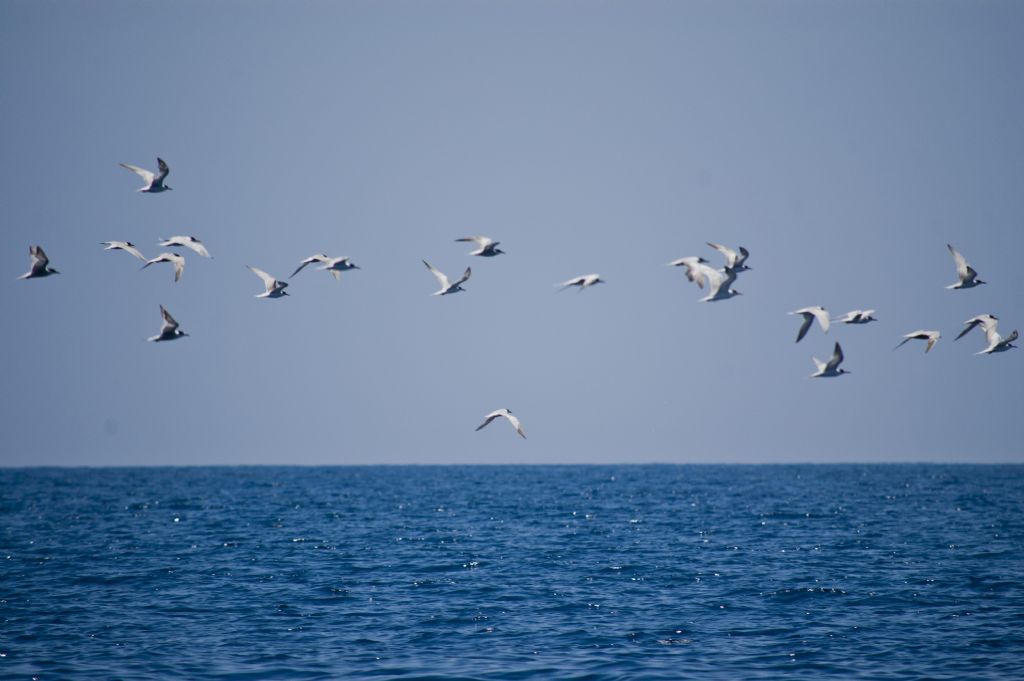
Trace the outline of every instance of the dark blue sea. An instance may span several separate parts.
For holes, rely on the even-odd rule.
[[[242,467],[139,469],[0,469],[0,679],[821,679],[1024,679],[1024,467],[913,465],[770,466]]]

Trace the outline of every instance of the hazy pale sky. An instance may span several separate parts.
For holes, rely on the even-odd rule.
[[[1024,326],[1024,281],[1017,262],[1024,243],[1024,4],[1017,2],[8,2],[0,3],[0,319],[0,465],[895,461],[1024,461],[1020,396],[1024,349],[980,358],[981,332],[953,342],[965,319],[985,311],[999,316],[1003,333]],[[705,240],[751,249],[736,299],[712,304],[667,261],[691,254],[718,261]],[[196,234],[215,256],[208,261],[186,251],[186,270],[177,285],[167,264],[144,270],[130,255],[102,251],[101,240],[131,240],[153,258],[158,236]],[[292,280],[290,299],[256,300],[262,285],[245,264],[286,278],[303,258],[318,252],[349,256],[364,269],[334,279],[308,269]],[[798,320],[787,311],[820,304],[834,314],[874,307],[879,323],[812,331],[795,345]],[[154,169],[158,155],[169,163],[171,192],[147,196],[120,161]],[[967,291],[944,290],[956,277],[947,241],[963,253],[990,285]],[[811,354],[827,359],[837,339],[844,347],[848,377],[811,381]],[[422,258],[453,276],[472,265],[467,292],[441,298]],[[60,276],[24,282],[29,244],[43,245]],[[166,305],[190,337],[171,343],[145,343],[160,327],[159,303]],[[508,255],[473,259],[455,237],[490,234]],[[521,417],[528,441],[501,422],[474,433],[484,414],[505,405]],[[944,337],[927,356],[919,343],[892,350],[902,333],[938,328]],[[581,293],[555,293],[554,283],[593,271],[609,282]]]

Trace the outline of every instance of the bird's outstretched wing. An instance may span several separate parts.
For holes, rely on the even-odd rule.
[[[437,280],[442,290],[447,290],[451,285],[446,275],[442,272],[431,265],[427,261],[423,260],[424,265],[427,267]]]
[[[248,268],[262,280],[265,286],[266,290],[270,291],[274,288],[277,281],[273,276],[262,270],[251,265],[247,265]]]
[[[143,168],[133,165],[124,163],[120,163],[119,165],[139,175],[147,184],[151,184],[155,177],[154,173]]]

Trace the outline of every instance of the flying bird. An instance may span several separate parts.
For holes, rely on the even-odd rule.
[[[702,302],[714,302],[731,298],[737,295],[742,295],[741,292],[731,288],[737,277],[737,271],[727,267],[722,271],[710,269],[706,274],[709,284],[709,294],[699,300]]]
[[[579,286],[578,292],[598,283],[606,283],[605,280],[601,279],[600,275],[595,273],[596,274],[588,274],[571,279],[556,285],[557,286],[561,287],[560,290],[564,290],[569,287],[574,286]]]
[[[958,340],[976,327],[981,326],[985,332],[988,345],[977,354],[991,354],[1006,351],[1017,346],[1011,344],[1019,337],[1018,331],[1014,330],[1005,338],[1000,335],[997,330],[998,324],[998,318],[990,314],[982,314],[965,321],[965,327],[954,340]]]
[[[844,314],[843,316],[832,320],[837,323],[854,324],[865,324],[878,320],[873,316],[874,310],[854,310]]]
[[[975,328],[981,326],[987,332],[989,327],[995,327],[998,323],[998,318],[993,315],[985,313],[974,317],[964,322],[965,328],[955,337],[954,341],[957,341]]]
[[[497,418],[502,417],[506,418],[511,424],[519,435],[525,439],[526,437],[520,422],[518,418],[512,414],[512,412],[505,408],[501,408],[490,413],[485,416],[485,421],[474,430],[479,431]]]
[[[190,249],[202,257],[211,258],[210,254],[202,242],[198,239],[192,236],[174,236],[169,239],[160,238],[159,246],[164,247],[185,247]]]
[[[178,282],[183,272],[185,265],[184,257],[175,253],[165,252],[152,259],[148,260],[140,269],[144,269],[151,265],[163,262],[173,263],[174,267],[174,281]]]
[[[288,278],[292,278],[308,265],[315,263],[321,263],[324,265],[316,269],[323,271],[328,271],[336,280],[340,280],[340,273],[352,269],[361,269],[351,261],[348,256],[332,258],[322,253],[318,253],[303,260],[299,266]]]
[[[107,247],[103,250],[122,250],[130,254],[143,261],[147,260],[136,247],[133,243],[125,241],[109,241],[100,243]]]
[[[159,193],[172,188],[164,184],[165,179],[169,172],[169,168],[165,161],[158,158],[159,173],[155,174],[148,170],[130,164],[122,163],[119,165],[139,175],[143,179],[146,184],[137,190],[138,192],[149,193]]]
[[[844,374],[852,373],[846,370],[837,368],[843,362],[844,356],[840,344],[836,342],[832,356],[828,362],[823,362],[812,356],[812,360],[817,368],[817,371],[809,377],[835,377]]]
[[[290,285],[286,282],[281,282],[266,272],[251,265],[246,266],[263,281],[265,288],[264,292],[255,296],[258,298],[277,298],[289,295],[284,289]]]
[[[823,331],[827,333],[829,329],[830,323],[828,312],[822,306],[813,306],[796,310],[788,313],[792,315],[802,315],[803,321],[799,330],[796,342],[800,342],[806,335],[813,321],[816,319]]]
[[[1014,330],[1005,338],[1001,337],[993,326],[986,330],[987,339],[989,344],[986,348],[976,354],[990,354],[1007,351],[1007,350],[1018,347],[1011,343],[1019,338],[1018,330]]]
[[[746,271],[752,269],[744,264],[749,256],[749,251],[740,245],[738,253],[729,247],[711,242],[706,242],[708,246],[722,253],[726,260],[725,267],[740,272]]]
[[[179,330],[179,324],[170,314],[163,305],[160,305],[160,309],[163,320],[163,324],[159,334],[148,338],[147,340],[153,342],[157,342],[175,340],[184,336],[190,335]]]
[[[461,278],[453,283],[449,281],[447,276],[424,260],[422,261],[425,265],[436,278],[441,288],[431,295],[440,296],[460,292],[465,290],[460,285],[464,283],[471,277],[471,269],[468,266]]]
[[[947,289],[963,289],[972,288],[978,285],[987,283],[977,278],[978,274],[967,262],[966,259],[949,244],[946,245],[954,259],[957,269],[958,280],[956,283],[946,286]]]
[[[925,352],[928,353],[941,337],[940,331],[918,330],[904,335],[902,340],[894,349],[894,350],[911,340],[926,340],[927,344]]]
[[[475,242],[478,246],[477,250],[470,252],[469,255],[485,257],[491,257],[506,253],[503,250],[496,248],[500,242],[494,241],[490,238],[486,236],[473,236],[455,239],[456,242]]]
[[[40,278],[59,273],[58,271],[49,266],[49,259],[41,247],[37,245],[30,245],[31,266],[30,271],[18,277],[20,279]]]
[[[699,256],[687,256],[668,263],[669,266],[682,266],[686,268],[686,276],[689,281],[697,284],[699,288],[703,289],[706,280],[707,280],[709,273],[714,271],[714,268],[710,267],[707,260]]]

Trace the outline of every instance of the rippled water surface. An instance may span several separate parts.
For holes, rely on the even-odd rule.
[[[1024,659],[1024,466],[746,466],[242,468],[0,470],[0,678],[332,679],[357,677],[417,679],[992,678],[1019,679]]]

